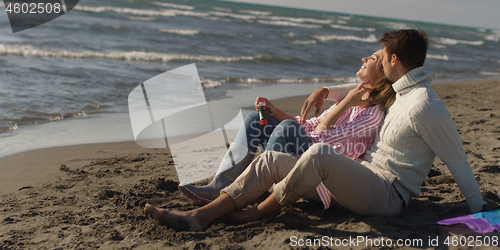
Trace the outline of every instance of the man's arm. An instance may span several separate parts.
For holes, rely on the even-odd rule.
[[[482,197],[478,184],[475,178],[462,145],[462,141],[447,109],[443,102],[435,100],[426,101],[412,108],[411,113],[414,113],[410,116],[415,130],[425,141],[433,151],[443,162],[450,170],[455,180],[466,199],[472,212],[477,212],[481,210],[485,204]]]
[[[345,98],[349,92],[351,90],[355,88],[360,84],[358,83],[351,83],[347,84],[344,84],[336,86],[330,87],[328,87],[329,92],[327,98],[326,96],[326,100],[338,102]]]

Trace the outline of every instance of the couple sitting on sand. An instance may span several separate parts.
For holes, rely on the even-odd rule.
[[[357,74],[362,83],[344,95],[342,88],[317,89],[305,102],[300,116],[294,118],[286,115],[267,101],[266,109],[271,117],[268,127],[257,125],[258,119],[256,112],[249,114],[212,182],[208,186],[200,187],[182,183],[179,188],[186,196],[198,204],[208,204],[200,208],[184,212],[161,209],[147,204],[144,210],[155,219],[163,221],[176,229],[196,231],[204,230],[215,220],[227,215],[239,222],[256,221],[271,215],[285,205],[290,204],[302,197],[320,198],[327,208],[330,199],[355,213],[362,215],[395,216],[407,205],[412,197],[419,195],[421,185],[428,173],[436,156],[447,165],[467,201],[472,212],[480,211],[485,204],[463,148],[459,134],[444,104],[430,86],[430,79],[423,66],[428,46],[428,39],[425,33],[414,30],[397,30],[383,35],[379,42],[385,47],[363,60],[363,65]],[[321,108],[325,98],[336,100],[335,96],[343,99],[319,116],[304,122],[307,113],[314,107]],[[247,210],[240,210],[267,191],[274,183],[273,193],[257,206]],[[258,144],[266,145],[266,151],[251,161]],[[233,164],[228,158],[237,159],[238,164]]]

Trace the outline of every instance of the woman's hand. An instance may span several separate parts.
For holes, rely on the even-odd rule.
[[[348,94],[340,103],[344,103],[347,107],[358,106],[363,106],[368,104],[371,100],[371,98],[369,98],[369,94],[370,94],[372,90],[371,85],[367,82],[359,84],[356,88],[351,90]]]
[[[323,105],[324,100],[328,95],[329,93],[327,88],[320,88],[316,90],[305,100],[301,110],[302,124],[306,121],[306,118],[308,114],[312,108],[316,107],[316,109],[315,116],[318,117],[321,113],[321,109]]]
[[[258,110],[258,102],[261,101],[261,102],[265,102],[265,107],[267,115],[272,117],[278,121],[279,122],[280,122],[286,119],[296,120],[295,118],[290,116],[286,114],[282,111],[277,108],[267,99],[262,97],[258,97],[256,100],[255,105],[256,110]]]
[[[265,107],[264,105],[267,114],[274,117],[276,114],[278,109],[266,98],[261,97],[257,97],[256,101],[255,102],[255,107],[257,111],[258,109],[258,102],[265,102]]]

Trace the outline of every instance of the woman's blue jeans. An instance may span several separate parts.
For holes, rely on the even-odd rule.
[[[305,131],[297,122],[290,120],[285,120],[280,123],[275,119],[269,116],[268,117],[268,125],[261,126],[258,111],[251,111],[246,117],[238,132],[234,142],[241,145],[247,145],[249,151],[255,153],[260,144],[266,151],[271,150],[297,155],[305,152],[311,144],[310,139]]]

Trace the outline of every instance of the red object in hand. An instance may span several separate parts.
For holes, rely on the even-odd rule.
[[[258,105],[258,109],[260,120],[260,125],[266,125],[268,124],[266,111],[265,108],[265,102],[259,100]]]

